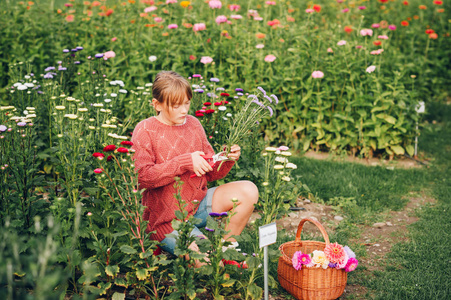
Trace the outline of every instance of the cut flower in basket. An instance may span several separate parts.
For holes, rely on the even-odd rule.
[[[310,254],[303,253],[300,251],[295,252],[292,258],[292,262],[293,266],[296,270],[300,270],[304,267],[313,267],[326,269],[328,268],[343,269],[347,272],[354,271],[358,265],[358,261],[355,257],[355,253],[347,246],[343,247],[343,246],[337,243],[333,243],[326,245],[324,251],[315,250]]]

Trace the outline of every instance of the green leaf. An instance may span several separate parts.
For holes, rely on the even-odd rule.
[[[125,298],[125,294],[121,293],[115,292],[112,297],[112,300],[124,300]]]
[[[111,276],[113,278],[116,276],[119,271],[119,266],[115,265],[111,266],[113,265],[108,265],[105,269],[105,273],[109,276]]]
[[[261,299],[262,297],[262,292],[263,292],[262,288],[261,288],[254,283],[252,283],[252,284],[248,286],[247,292],[251,297],[253,299]]]
[[[97,285],[99,289],[100,294],[99,292],[99,296],[100,295],[106,294],[109,289],[111,288],[112,284],[111,282],[105,282],[107,283],[101,282]]]
[[[222,287],[229,287],[233,286],[236,280],[231,279],[229,280],[228,280],[220,285],[224,286]]]
[[[404,148],[398,145],[394,145],[390,146],[390,147],[396,155],[403,155],[405,152]]]
[[[136,275],[139,280],[145,280],[147,277],[147,269],[140,269],[136,271]]]
[[[128,254],[133,254],[137,253],[136,249],[135,249],[130,246],[126,245],[122,245],[120,248],[121,252]]]
[[[415,155],[414,154],[414,147],[412,145],[408,145],[406,148],[406,152],[411,156]]]
[[[114,282],[116,284],[114,285],[121,286],[127,288],[128,288],[128,284],[126,280],[123,278],[116,278]]]

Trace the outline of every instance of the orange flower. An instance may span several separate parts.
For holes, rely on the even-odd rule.
[[[443,3],[443,1],[439,0],[434,0],[433,3],[437,5],[442,5]]]
[[[194,26],[190,23],[183,23],[182,25],[186,28],[191,28]]]
[[[135,0],[129,0],[127,1],[131,4],[135,4]]]
[[[446,10],[442,9],[437,9],[438,14],[439,13],[442,13]]]
[[[28,1],[28,5],[32,6],[33,4],[34,6],[34,2],[30,1]]]
[[[409,22],[405,21],[401,21],[401,25],[405,27],[409,26]]]
[[[135,20],[131,20],[130,23],[133,24],[135,23]]]
[[[98,1],[93,1],[92,4],[92,6],[99,6],[102,4]]]
[[[428,29],[424,32],[427,34],[430,34],[436,32],[432,29]]]
[[[403,5],[407,6],[408,4],[409,6],[409,2],[407,1],[403,1]]]
[[[73,22],[74,20],[74,15],[67,15],[66,17],[66,21],[69,22]]]
[[[388,28],[388,22],[384,20],[383,20],[378,24],[380,24],[380,28],[384,29],[387,28]]]
[[[87,6],[91,5],[92,4],[88,1],[84,1],[84,3],[83,4]]]
[[[183,1],[179,4],[184,8],[185,8],[189,6],[190,5],[190,1]]]
[[[438,37],[439,36],[435,33],[431,33],[430,35],[429,33],[429,38],[432,39],[437,39]]]
[[[428,9],[427,8],[425,5],[421,5],[420,4],[419,9],[424,10]]]
[[[372,43],[376,46],[379,46],[383,43],[379,40],[377,40]]]
[[[292,13],[296,10],[294,9],[290,9],[292,8],[288,9],[288,13]]]
[[[319,13],[321,10],[321,6],[319,5],[313,5],[313,9],[317,12]]]
[[[60,10],[59,8],[57,11],[58,14],[61,14],[62,12],[61,8]]]
[[[290,16],[286,16],[288,22],[295,22],[295,19],[294,18]]]
[[[168,36],[170,34],[168,32],[164,32],[163,34],[162,32],[162,36]]]
[[[140,13],[140,17],[146,17],[149,15],[146,13]]]
[[[419,18],[419,16],[418,15],[414,15],[413,18],[413,19],[418,20]]]
[[[348,26],[345,26],[344,29],[345,32],[350,33],[353,31],[352,27]]]
[[[282,39],[279,39],[280,44],[281,43],[284,43],[285,41],[285,40],[281,38]]]
[[[261,33],[257,33],[256,36],[256,38],[261,39],[263,39],[267,36],[265,34]]]
[[[107,17],[109,16],[114,12],[113,9],[108,9],[105,14]]]
[[[413,19],[410,17],[408,17],[407,20],[410,21]]]

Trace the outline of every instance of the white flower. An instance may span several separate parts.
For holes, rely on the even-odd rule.
[[[88,129],[93,130],[95,130],[95,126],[88,126]]]
[[[318,250],[314,250],[313,252],[312,261],[313,265],[318,268],[321,267],[324,269],[325,269],[328,267],[329,261],[326,257],[325,253],[322,251]]]
[[[78,116],[74,114],[66,114],[63,116],[73,120],[78,118]]]
[[[89,122],[94,122],[96,120],[93,118],[88,119]]]
[[[228,117],[232,117],[232,114],[231,113],[227,113],[226,116]]]
[[[59,106],[55,106],[55,109],[58,110],[64,110],[65,108],[66,107],[61,105]]]
[[[27,86],[25,85],[21,85],[16,88],[19,90],[26,90],[27,88]]]
[[[293,169],[297,169],[297,165],[296,165],[293,163],[287,163],[286,166],[286,168]]]
[[[368,73],[371,73],[375,71],[376,67],[377,66],[372,66],[374,65],[370,66],[366,69],[367,74]]]
[[[117,94],[115,93],[111,93],[111,97],[117,97]]]
[[[227,109],[226,106],[220,106],[219,105],[218,110],[223,111],[225,111]]]
[[[25,83],[24,85],[28,87],[34,87],[34,84],[32,83]]]
[[[26,110],[35,110],[35,108],[33,107],[26,107]]]
[[[264,186],[268,186],[270,184],[267,182],[263,182],[262,185]]]
[[[21,86],[23,84],[19,82],[15,83],[12,85],[15,87]]]
[[[265,150],[269,152],[276,152],[277,150],[277,148],[273,147],[266,147]]]
[[[274,169],[279,170],[279,169],[283,169],[285,167],[282,165],[274,165]]]
[[[101,127],[104,128],[108,128],[111,126],[107,124],[102,124]]]
[[[284,156],[290,156],[293,154],[290,152],[286,151],[282,151],[280,154]]]
[[[104,106],[103,103],[96,103],[92,104],[94,107],[103,107]]]
[[[146,83],[145,86],[148,87],[152,87],[153,85],[153,83]]]
[[[153,55],[151,56],[149,56],[149,61],[152,62],[156,61],[157,59],[157,57]]]
[[[29,79],[32,78],[28,75],[25,75],[24,77],[25,79]]]
[[[111,99],[104,99],[104,102],[108,103],[112,101]]]
[[[284,163],[288,161],[287,159],[283,157],[277,156],[275,159],[275,161],[280,163]]]
[[[29,114],[28,113],[27,118],[35,118],[36,116],[36,114]]]
[[[111,81],[110,84],[111,85],[115,86],[117,83],[116,81]]]
[[[72,97],[67,97],[67,99],[65,100],[70,101],[75,101],[76,99]]]
[[[123,89],[119,89],[119,93],[127,94],[127,90]]]
[[[291,179],[289,176],[285,176],[281,178],[283,181],[289,182]]]
[[[81,112],[86,112],[89,110],[86,108],[78,108],[78,111]]]

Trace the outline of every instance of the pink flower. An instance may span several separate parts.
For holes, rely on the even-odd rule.
[[[364,36],[371,36],[373,35],[373,31],[370,29],[362,29],[360,32],[361,35]]]
[[[310,264],[312,260],[310,256],[311,255],[306,254],[302,254],[300,257],[301,264],[305,265],[309,265]]]
[[[335,2],[339,3],[343,3],[345,1],[343,0],[338,0]]]
[[[263,19],[263,18],[259,16],[255,16],[254,19],[256,21],[262,21]]]
[[[99,174],[100,174],[104,171],[100,168],[96,168],[95,170],[94,168],[94,173]]]
[[[378,39],[387,40],[389,39],[387,35],[380,35],[379,34]]]
[[[359,6],[358,9],[361,10],[365,10],[366,8],[366,6]]]
[[[337,243],[331,243],[325,246],[324,252],[328,260],[333,263],[341,264],[347,257],[346,253],[343,248],[343,246],[342,246]]]
[[[329,53],[333,53],[333,49],[329,47],[328,49],[327,47],[327,52]]]
[[[370,67],[366,68],[366,72],[369,73],[371,73],[375,71],[376,67],[374,66],[368,66]]]
[[[155,22],[159,23],[163,21],[164,20],[160,17],[155,17],[154,20]]]
[[[267,55],[264,60],[266,61],[264,62],[274,62],[272,61],[276,60],[276,56],[275,56],[271,54],[269,55]]]
[[[314,11],[314,9],[309,8],[304,11],[307,13],[313,13]]]
[[[301,258],[302,252],[300,251],[296,251],[293,256],[292,259],[292,263],[293,267],[297,270],[301,270],[302,269],[302,265]]]
[[[211,9],[219,9],[223,6],[222,5],[221,1],[217,0],[210,0],[208,3]]]
[[[117,39],[117,37],[114,37],[110,40],[113,42],[115,42]]]
[[[396,26],[394,25],[389,25],[388,28],[393,31],[396,30]]]
[[[193,25],[193,31],[196,32],[206,30],[206,26],[205,23],[197,23]]]
[[[236,4],[231,4],[230,6],[229,4],[229,9],[232,11],[236,11],[240,10],[241,6]]]
[[[114,58],[116,55],[114,51],[108,51],[104,53],[104,58],[108,59],[110,58]]]
[[[261,49],[264,48],[264,44],[257,44],[256,47],[257,49]]]
[[[145,13],[149,13],[158,9],[157,8],[156,6],[149,6],[151,7],[146,7],[144,10]]]
[[[345,271],[348,272],[354,271],[357,268],[358,264],[358,260],[355,258],[349,258],[347,263],[345,267]]]
[[[218,25],[224,23],[228,22],[227,21],[227,17],[223,15],[221,15],[217,17],[216,20],[215,20]]]
[[[380,26],[380,24],[379,23],[375,23],[370,26],[373,28],[379,28]]]
[[[208,64],[213,62],[213,59],[211,57],[207,56],[203,56],[200,61],[200,62],[204,64]]]
[[[379,49],[377,50],[371,51],[370,54],[373,55],[379,55],[385,50],[381,49]]]
[[[357,49],[361,49],[363,47],[361,45],[357,45],[356,48]]]
[[[312,73],[312,77],[315,78],[322,78],[324,77],[324,73],[320,71],[313,71]]]
[[[177,0],[166,0],[166,4],[173,4],[177,3]]]
[[[285,146],[281,146],[277,148],[277,150],[284,151],[290,150],[289,149],[289,147]]]
[[[336,44],[339,46],[347,45],[346,44],[347,42],[345,40],[341,40]]]
[[[345,13],[349,11],[349,8],[345,8],[341,10],[343,11],[341,12]]]
[[[276,5],[276,2],[274,1],[266,1],[266,3],[265,1],[266,5]]]
[[[231,15],[231,17],[230,15],[231,19],[236,19],[236,20],[244,18],[240,15]]]
[[[168,29],[177,29],[178,27],[178,25],[176,24],[169,24],[168,27]]]

